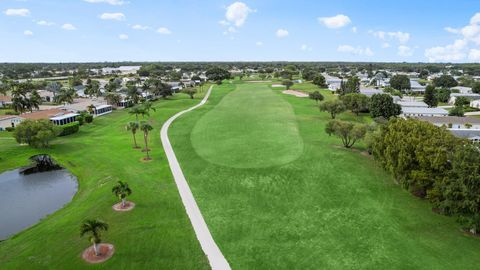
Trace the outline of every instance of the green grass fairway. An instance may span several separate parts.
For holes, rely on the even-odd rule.
[[[376,165],[372,159],[354,151],[342,149],[340,140],[325,134],[324,127],[329,118],[328,113],[320,113],[313,100],[281,94],[279,90],[267,94],[259,84],[244,84],[236,82],[215,88],[209,102],[204,106],[178,119],[171,128],[170,135],[172,143],[190,186],[215,240],[234,269],[461,269],[477,269],[480,264],[480,239],[463,234],[454,218],[438,215],[432,212],[429,204],[414,197],[396,185],[391,177]],[[267,135],[272,142],[283,142],[285,133],[274,133],[269,130],[270,125],[257,125],[250,122],[264,123],[270,116],[260,113],[256,114],[252,108],[267,107],[261,111],[267,111],[274,107],[287,107],[284,102],[289,103],[293,110],[304,149],[299,157],[287,164],[258,168],[232,168],[230,161],[250,163],[251,144],[256,134]],[[282,161],[286,157],[277,151],[257,153],[271,164],[281,164],[285,162],[274,162],[279,157]],[[235,141],[236,148],[225,156],[225,143],[242,137],[246,142]],[[229,166],[222,166],[225,162],[204,153],[202,149],[211,149],[228,161]],[[280,123],[291,127],[295,126],[289,117],[273,118]],[[350,113],[339,115],[339,119],[357,119]],[[360,121],[369,121],[364,116]]]
[[[155,102],[156,112],[151,112],[154,129],[150,136],[150,145],[153,160],[147,163],[139,161],[145,154],[132,148],[132,135],[123,128],[128,121],[134,121],[135,117],[124,111],[96,118],[93,124],[82,126],[79,133],[55,140],[50,150],[35,150],[25,146],[20,146],[12,139],[7,139],[12,133],[2,132],[0,138],[0,172],[29,163],[27,158],[36,153],[47,152],[79,178],[79,191],[67,206],[46,218],[36,225],[0,243],[0,269],[180,269],[209,269],[208,262],[199,245],[180,199],[159,139],[160,128],[163,122],[177,112],[198,103],[199,99],[192,100],[183,94],[179,94],[171,100]],[[90,245],[87,237],[80,238],[79,229],[81,222],[87,218],[101,218],[111,226],[102,239],[115,245],[115,255],[105,263],[90,266],[81,259],[82,251]],[[127,181],[133,190],[131,200],[137,203],[132,212],[114,212],[111,207],[117,201],[110,191],[117,180]],[[143,134],[137,134],[138,144],[143,145]]]
[[[221,102],[213,109],[204,115],[196,124],[191,135],[192,144],[199,155],[210,162],[220,165],[237,168],[257,168],[282,165],[293,161],[299,157],[303,150],[303,141],[299,134],[296,119],[291,105],[276,94],[266,86],[261,84],[241,84],[233,91],[223,98]],[[210,144],[215,141],[215,148]]]

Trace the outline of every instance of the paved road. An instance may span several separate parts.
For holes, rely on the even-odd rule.
[[[180,112],[167,120],[162,127],[160,134],[161,140],[173,175],[183,203],[194,230],[203,250],[206,255],[213,270],[227,270],[231,269],[228,263],[213,238],[197,204],[190,189],[168,138],[168,129],[173,121],[180,116],[205,104],[209,97],[213,86],[211,86],[203,100],[198,104],[190,108]]]

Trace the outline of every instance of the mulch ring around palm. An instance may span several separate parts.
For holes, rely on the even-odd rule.
[[[86,249],[85,250],[82,255],[82,259],[89,263],[95,264],[96,263],[101,263],[109,259],[113,256],[115,250],[113,245],[111,244],[106,243],[102,243],[100,244],[99,245],[99,256],[95,255],[95,252],[93,246],[91,246]]]
[[[122,212],[123,211],[128,211],[132,210],[135,206],[135,203],[128,201],[125,203],[125,207],[124,205],[123,207],[121,202],[116,204],[112,206],[113,210]]]

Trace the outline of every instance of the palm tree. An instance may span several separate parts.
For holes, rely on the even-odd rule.
[[[118,181],[118,184],[113,187],[112,189],[112,193],[113,193],[120,199],[122,203],[122,207],[125,207],[126,203],[126,197],[130,195],[131,195],[132,191],[126,182]]]
[[[36,90],[33,90],[30,94],[30,95],[27,101],[28,105],[28,109],[32,112],[34,108],[38,110],[39,110],[39,105],[41,105],[42,101],[41,97],[40,96]]]
[[[127,95],[130,100],[135,104],[137,104],[139,101],[140,100],[140,96],[136,87],[137,86],[129,86],[127,89]]]
[[[108,104],[110,105],[117,106],[119,102],[120,104],[121,98],[121,96],[119,94],[111,92],[108,92],[105,96],[105,98]]]
[[[101,241],[101,237],[100,233],[102,230],[107,231],[108,229],[108,224],[102,221],[94,219],[88,219],[90,220],[86,220],[81,224],[80,231],[80,235],[81,237],[85,235],[86,234],[90,234],[89,240],[93,245],[96,257],[100,255],[98,245]]]
[[[145,121],[141,121],[140,124],[140,128],[144,133],[145,150],[147,154],[147,156],[145,159],[145,160],[149,160],[151,159],[149,155],[148,141],[148,137],[149,131],[153,130],[153,128],[149,123]]]
[[[60,103],[69,104],[73,103],[73,99],[75,96],[75,90],[72,88],[66,88],[68,89],[62,88],[57,96],[55,96],[56,100],[56,102]]]
[[[127,131],[131,131],[133,136],[134,144],[134,148],[138,149],[139,148],[136,141],[136,133],[139,128],[139,126],[138,122],[129,122],[126,127]]]
[[[149,101],[146,101],[142,103],[143,110],[144,109],[147,113],[145,114],[149,115],[150,110],[153,110],[155,113],[156,109],[153,107],[153,103]]]
[[[135,114],[136,118],[136,122],[138,123],[138,115],[140,114],[144,115],[145,113],[144,107],[143,109],[142,107],[137,105],[137,106],[132,107],[129,111],[130,114]]]

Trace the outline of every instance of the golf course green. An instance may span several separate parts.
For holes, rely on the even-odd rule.
[[[303,141],[299,134],[297,123],[292,106],[264,85],[258,84],[251,84],[247,85],[239,85],[237,89],[225,96],[217,106],[203,116],[196,124],[191,135],[192,144],[199,155],[210,162],[219,165],[237,168],[257,168],[282,165],[293,161],[299,157],[303,150]],[[215,147],[211,147],[210,141],[215,141]]]
[[[366,154],[362,153],[362,143],[354,150],[343,149],[339,139],[325,133],[324,128],[330,116],[319,111],[315,101],[282,94],[281,91],[270,89],[267,84],[234,82],[215,87],[208,103],[200,108],[183,116],[172,124],[169,134],[175,151],[183,171],[214,238],[233,269],[478,269],[479,261],[480,239],[462,233],[454,218],[435,214],[427,202],[414,197],[404,190]],[[367,116],[357,117],[350,113],[343,113],[337,117],[344,120],[370,121]],[[276,142],[290,150],[281,152]],[[321,91],[329,99],[335,98],[327,91]],[[278,117],[271,116],[276,108],[285,108],[277,111]],[[236,148],[227,145],[232,140]],[[267,138],[270,144],[261,145]],[[267,150],[259,153],[256,147]],[[270,127],[279,130],[271,133]]]

